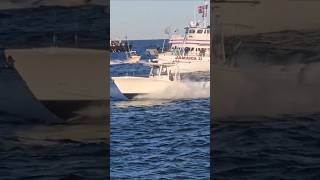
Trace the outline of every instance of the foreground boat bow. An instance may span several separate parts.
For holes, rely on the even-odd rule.
[[[6,57],[12,58],[14,62],[14,66],[18,73],[20,74],[35,97],[45,105],[50,110],[61,117],[66,115],[68,112],[68,118],[70,117],[70,113],[93,103],[106,103],[107,97],[107,51],[103,50],[84,49],[66,48],[51,47],[47,48],[21,49],[11,49],[5,50]]]

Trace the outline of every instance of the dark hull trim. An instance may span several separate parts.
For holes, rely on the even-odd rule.
[[[138,96],[145,95],[147,94],[133,93],[125,93],[127,94],[123,94],[126,98],[131,99],[133,99]]]
[[[45,100],[40,102],[50,111],[56,115],[60,118],[66,120],[77,116],[79,115],[74,112],[93,105],[102,105],[106,106],[106,111],[107,109],[107,100],[75,100],[69,101],[59,100],[55,101],[49,100],[50,101]]]

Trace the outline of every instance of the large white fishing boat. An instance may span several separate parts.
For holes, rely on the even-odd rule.
[[[202,20],[196,21],[191,21],[188,27],[185,28],[185,35],[172,34],[169,40],[170,50],[168,51],[159,53],[157,59],[153,60],[160,63],[167,62],[179,62],[180,72],[183,73],[187,72],[204,71],[210,71],[210,26],[207,19],[208,15],[208,4],[206,1],[205,4],[198,7],[198,13],[202,15]]]
[[[138,96],[152,94],[161,93],[167,89],[171,88],[180,83],[180,79],[179,66],[175,63],[150,63],[151,67],[150,74],[146,77],[134,76],[130,76],[112,77],[112,79],[115,84],[123,95],[130,99],[134,98]]]

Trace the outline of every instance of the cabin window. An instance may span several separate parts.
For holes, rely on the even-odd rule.
[[[195,33],[195,30],[194,29],[190,29],[189,32],[189,33],[193,34],[191,33]]]
[[[210,29],[208,29],[207,31],[208,35],[210,33]]]
[[[167,68],[166,67],[162,67],[161,75],[167,75],[168,73],[167,72]]]
[[[198,30],[197,32],[198,34],[202,34],[203,30]]]

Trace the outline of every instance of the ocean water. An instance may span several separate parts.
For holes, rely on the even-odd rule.
[[[157,94],[157,100],[153,99],[140,99],[128,100],[122,96],[114,84],[111,82],[110,131],[110,173],[111,179],[210,179],[210,173],[210,82],[209,73],[200,73],[196,74],[184,74],[184,87],[175,87],[166,92]],[[144,54],[146,49],[152,46],[162,47],[162,40],[143,40],[138,41],[132,41],[133,47],[142,57],[141,63],[137,64],[123,64],[124,55],[120,53],[116,53],[112,54],[111,65],[111,76],[130,75],[145,75],[149,73],[150,68],[147,64],[149,57]]]
[[[43,119],[28,119],[22,118],[17,114],[9,114],[4,112],[0,106],[0,179],[30,179],[34,180],[41,179],[49,180],[76,179],[108,179],[108,123],[106,119],[107,112],[105,107],[97,106],[91,106],[79,111],[77,117],[59,122],[48,123]],[[98,48],[101,49],[105,48],[105,40],[108,34],[107,23],[107,14],[103,13],[104,8],[95,6],[87,6],[89,7],[77,8],[43,7],[36,9],[0,10],[0,45],[2,50],[6,48],[42,47],[52,45],[53,32],[57,33],[57,46],[82,47]],[[78,34],[78,44],[74,44],[74,33]],[[1,51],[0,65],[3,63],[3,51]],[[5,73],[10,71],[0,68],[1,74]],[[0,104],[11,103],[13,102],[1,102]],[[5,101],[4,97],[1,101]]]
[[[261,34],[256,36],[240,37],[244,45],[239,49],[238,56],[233,60],[238,64],[234,67],[230,67],[224,72],[220,69],[216,69],[215,89],[216,109],[216,117],[213,123],[213,146],[212,150],[213,156],[213,179],[298,179],[319,179],[320,159],[319,147],[320,127],[320,109],[319,52],[319,31],[285,31],[281,32]]]
[[[243,118],[243,122],[239,122],[239,118],[233,118],[233,121],[221,122],[215,123],[213,131],[214,135],[213,143],[214,179],[306,179],[318,179],[320,175],[319,173],[320,161],[319,144],[320,130],[319,114],[311,114],[309,115],[297,115],[285,116],[274,118],[259,117],[251,118]]]

